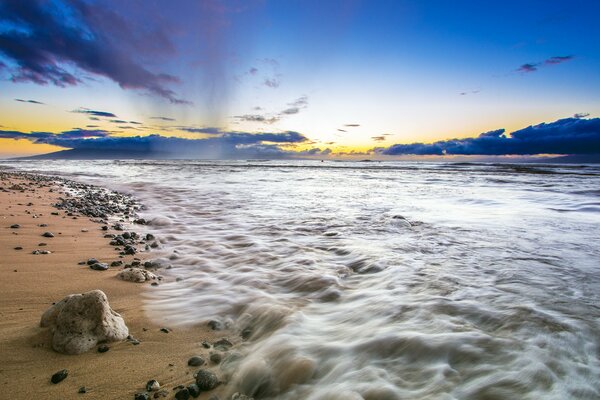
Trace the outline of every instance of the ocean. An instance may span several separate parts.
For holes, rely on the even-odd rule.
[[[43,161],[4,161],[0,164],[22,170],[57,175],[130,193],[147,207],[140,215],[151,221],[150,227],[162,244],[157,254],[173,268],[161,272],[175,279],[147,290],[145,304],[148,314],[177,326],[213,323],[229,328],[247,339],[221,366],[231,377],[231,390],[252,394],[258,399],[600,399],[600,166],[588,165],[298,161]]]

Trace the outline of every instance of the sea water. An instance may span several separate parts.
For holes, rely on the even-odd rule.
[[[245,338],[220,367],[231,392],[242,392],[259,399],[600,399],[600,166],[452,163],[269,161],[244,161],[32,161],[2,162],[18,169],[58,175],[131,193],[148,207],[142,214],[162,244],[159,252],[173,268],[160,272],[173,278],[158,287],[147,288],[146,307],[149,315],[177,326],[216,323]]]

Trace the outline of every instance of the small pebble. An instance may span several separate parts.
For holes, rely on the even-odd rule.
[[[108,345],[104,344],[103,344],[98,347],[98,352],[100,353],[104,353],[108,351],[110,350],[108,349],[110,349]]]
[[[14,247],[14,250],[21,250],[24,248],[21,246],[16,246],[18,247]]]
[[[165,333],[169,333],[172,331],[168,328],[166,328],[164,327],[160,329],[161,332]]]
[[[54,237],[54,234],[50,232],[46,232],[42,234],[43,237],[52,238]]]
[[[88,389],[84,386],[82,387],[80,387],[78,391],[78,393],[82,394],[87,393]]]
[[[201,392],[197,384],[193,383],[189,385],[188,384],[187,389],[188,391],[191,396],[195,398],[199,397],[199,396]]]
[[[136,393],[134,396],[134,400],[149,400],[150,398],[148,394],[146,393]]]
[[[9,227],[12,229],[16,229],[20,228],[20,225],[18,224],[14,224]]]
[[[175,399],[180,400],[189,400],[190,396],[189,390],[186,388],[184,388],[180,390],[175,394]]]
[[[68,374],[68,370],[66,369],[62,369],[64,370],[59,371],[52,375],[51,380],[51,381],[53,384],[57,384],[67,378]]]
[[[220,383],[218,377],[212,372],[207,370],[201,369],[196,374],[196,383],[201,391],[208,391],[214,389]]]
[[[146,385],[146,391],[150,391],[149,392],[153,391],[157,391],[160,389],[160,385],[158,381],[154,379],[150,380],[149,380]]]

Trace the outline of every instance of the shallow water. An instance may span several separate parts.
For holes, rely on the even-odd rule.
[[[149,207],[144,217],[151,219],[173,268],[167,272],[184,279],[148,291],[147,309],[152,315],[169,318],[173,325],[204,323],[212,318],[250,337],[222,367],[232,391],[241,391],[261,399],[591,399],[600,397],[600,167],[489,164],[369,163],[293,161],[256,162],[146,161],[23,161],[1,163],[30,171],[47,172],[131,192]]]

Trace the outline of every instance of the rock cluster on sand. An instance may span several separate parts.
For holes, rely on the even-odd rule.
[[[127,268],[120,272],[116,275],[121,279],[126,281],[137,282],[141,283],[146,281],[158,279],[156,275],[146,270],[139,268]]]
[[[73,294],[68,296],[48,309],[41,318],[41,326],[50,328],[52,332],[52,347],[56,352],[69,354],[80,354],[93,348],[100,342],[110,342],[123,340],[127,338],[129,332],[122,317],[110,308],[106,295],[101,290],[95,290],[82,294]]]

